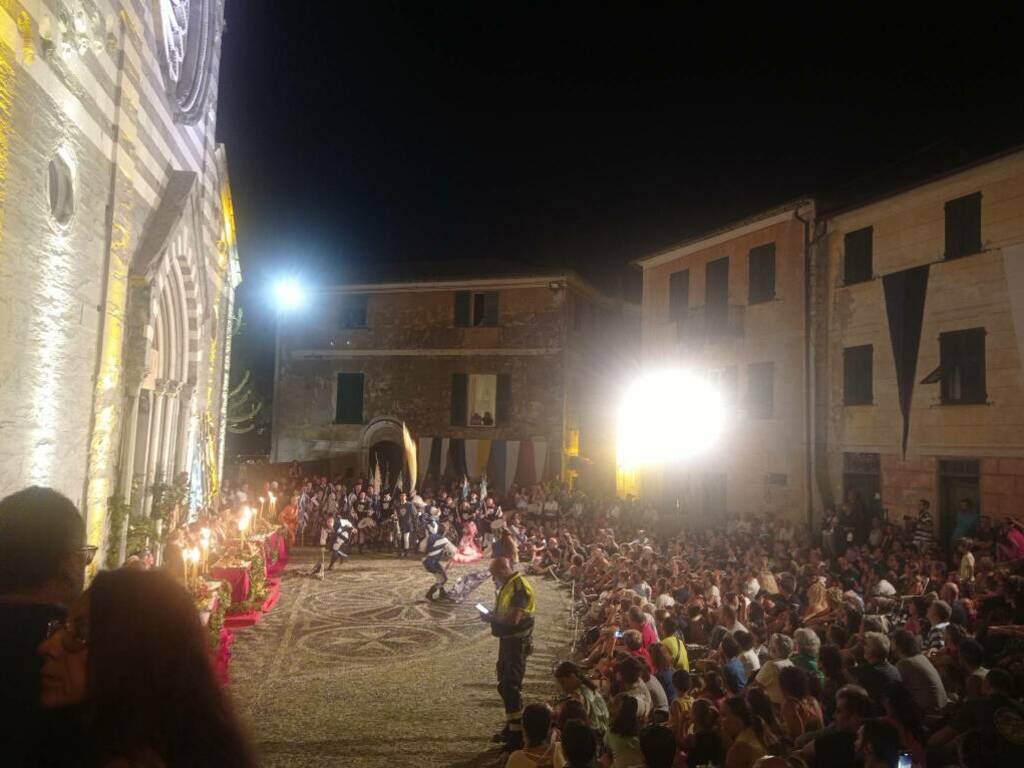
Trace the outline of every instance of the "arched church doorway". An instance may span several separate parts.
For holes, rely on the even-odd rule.
[[[404,466],[404,450],[402,446],[390,440],[382,440],[373,444],[370,449],[369,462],[369,470],[372,474],[378,466],[380,469],[381,477],[385,487],[392,487],[397,482],[399,474],[403,472]]]

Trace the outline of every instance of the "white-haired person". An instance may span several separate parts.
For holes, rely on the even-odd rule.
[[[764,689],[774,704],[781,707],[784,701],[784,694],[781,688],[779,676],[782,669],[794,665],[790,659],[794,646],[793,641],[789,636],[779,633],[774,633],[769,640],[769,651],[770,659],[762,665],[753,684]]]
[[[821,647],[821,641],[816,632],[812,629],[804,627],[795,630],[793,637],[795,652],[791,655],[790,660],[796,666],[802,669],[810,675],[816,676],[820,682],[825,678],[819,666],[818,659]]]
[[[864,632],[863,643],[864,662],[853,667],[850,671],[850,675],[866,690],[873,701],[880,702],[888,685],[894,682],[901,682],[901,675],[896,666],[890,663],[889,659],[890,649],[890,641],[888,636],[879,632]]]

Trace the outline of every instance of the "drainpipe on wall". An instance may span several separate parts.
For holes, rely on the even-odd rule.
[[[805,514],[808,531],[813,531],[813,502],[812,498],[813,478],[813,406],[814,402],[813,393],[811,325],[811,273],[811,250],[813,243],[811,232],[811,227],[814,220],[814,210],[812,202],[810,216],[806,219],[800,216],[800,204],[794,212],[794,217],[803,224],[804,234],[804,356],[805,466],[804,480],[805,490]]]

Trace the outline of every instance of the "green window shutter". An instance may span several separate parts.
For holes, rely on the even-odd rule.
[[[497,376],[496,391],[496,410],[495,419],[496,425],[507,425],[511,417],[511,377],[507,374],[501,374]]]
[[[499,294],[495,292],[484,293],[483,321],[482,325],[489,326],[497,326],[499,323]]]
[[[459,291],[455,293],[454,306],[454,323],[456,327],[469,327],[471,323],[470,310],[471,312],[471,293],[468,291]]]
[[[364,375],[360,373],[338,373],[337,381],[336,423],[347,424],[361,424],[363,420],[363,403]]]
[[[468,375],[463,373],[455,373],[452,377],[451,406],[451,422],[452,426],[466,426],[468,401],[467,403]]]

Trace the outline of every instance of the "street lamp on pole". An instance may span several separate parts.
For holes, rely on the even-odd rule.
[[[292,313],[300,309],[305,305],[306,297],[305,290],[299,281],[293,278],[285,278],[276,283],[273,290],[275,305],[275,352],[273,394],[273,402],[271,412],[271,438],[272,442],[271,463],[277,463],[279,459],[279,448],[278,415],[279,407],[278,396],[280,369],[281,348],[280,331],[282,315],[286,313]]]

